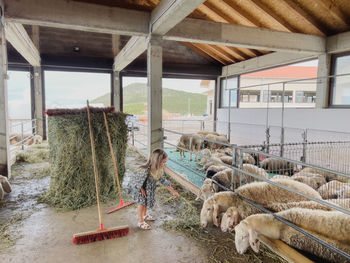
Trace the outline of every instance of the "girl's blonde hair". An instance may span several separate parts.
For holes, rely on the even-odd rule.
[[[167,153],[163,150],[161,149],[155,149],[150,156],[148,160],[145,164],[141,165],[140,168],[148,169],[153,177],[156,179],[158,179],[162,176],[163,172],[161,166],[162,161],[168,157]]]

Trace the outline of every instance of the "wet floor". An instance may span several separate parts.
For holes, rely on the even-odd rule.
[[[16,174],[11,181],[13,190],[0,204],[0,226],[12,222],[6,230],[7,238],[12,241],[14,245],[4,242],[0,242],[0,262],[131,262],[207,262],[204,248],[197,246],[196,242],[179,233],[165,231],[161,226],[163,222],[172,218],[171,213],[164,213],[164,208],[158,205],[150,212],[158,220],[152,224],[152,230],[148,231],[140,230],[137,226],[137,217],[135,204],[108,215],[104,213],[103,220],[105,227],[115,227],[128,224],[131,232],[128,236],[81,245],[75,245],[71,242],[73,234],[83,232],[96,230],[99,225],[97,210],[96,206],[69,212],[60,212],[39,201],[39,196],[49,188],[49,177],[44,175],[45,167],[49,163],[39,163],[37,164],[23,164],[15,166]],[[128,181],[128,177],[142,161],[137,155],[127,155],[127,171],[124,183]],[[104,212],[118,204],[113,202],[102,206]],[[33,168],[36,172],[32,173]]]

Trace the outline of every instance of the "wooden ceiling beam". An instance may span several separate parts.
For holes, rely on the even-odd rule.
[[[227,60],[229,61],[233,61],[231,62],[234,63],[238,62],[238,60],[228,52],[226,51],[226,47],[215,46],[211,46],[212,48],[216,50],[216,52],[217,52]]]
[[[230,23],[238,24],[247,26],[251,26],[255,27],[259,25],[258,24],[253,18],[249,17],[247,17],[247,15],[244,11],[244,10],[237,9],[232,6],[232,2],[228,1],[216,0],[208,0],[203,4],[205,5],[210,9],[218,14],[219,16],[224,18]]]
[[[196,10],[202,13],[207,19],[217,22],[226,23],[230,23],[230,21],[219,15],[214,11],[206,5],[204,4],[200,4],[202,5],[198,6]]]
[[[215,52],[215,49],[214,51],[210,49],[210,46],[205,44],[195,43],[194,45],[201,50],[213,58],[218,61],[222,64],[225,65],[230,64],[228,63],[230,62],[226,61]]]
[[[263,12],[273,21],[278,24],[283,31],[292,32],[296,32],[296,29],[292,26],[286,21],[272,10],[264,3],[263,3],[259,0],[244,0],[248,2],[249,2],[250,5],[254,6],[262,12]]]
[[[308,26],[312,28],[318,35],[322,36],[326,36],[326,31],[313,16],[306,12],[296,1],[292,0],[280,0],[279,2],[284,5],[287,9],[295,13],[308,24]]]
[[[321,0],[317,1],[323,6],[325,10],[331,14],[334,19],[335,19],[345,26],[346,26],[350,25],[350,18],[343,13],[340,8],[339,8],[334,5],[334,1],[328,0]]]
[[[184,45],[200,55],[204,57],[209,61],[212,62],[217,63],[217,59],[216,61],[212,56],[210,56],[206,53],[201,50],[202,49],[197,48],[195,44],[193,43],[180,42]]]

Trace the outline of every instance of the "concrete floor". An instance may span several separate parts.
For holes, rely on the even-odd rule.
[[[124,237],[75,246],[71,241],[74,233],[90,231],[98,228],[98,218],[96,206],[75,211],[65,212],[59,212],[48,206],[37,202],[38,194],[46,190],[49,184],[49,177],[27,180],[30,175],[26,170],[26,165],[15,168],[24,171],[14,178],[12,183],[13,191],[10,195],[7,195],[0,206],[0,224],[4,223],[17,213],[25,213],[25,220],[14,223],[9,229],[9,233],[17,239],[14,246],[4,249],[0,243],[0,262],[51,262],[123,262],[127,263],[140,262],[144,263],[149,262],[207,262],[204,248],[200,247],[192,240],[179,233],[167,232],[161,226],[163,221],[171,218],[171,214],[165,213],[160,206],[156,206],[150,213],[159,220],[152,224],[152,230],[148,231],[137,229],[136,205],[133,205],[108,215],[103,215],[105,228],[128,224],[130,228],[130,234]],[[104,212],[118,204],[113,203],[103,206]],[[128,157],[128,163],[133,163],[134,157]]]

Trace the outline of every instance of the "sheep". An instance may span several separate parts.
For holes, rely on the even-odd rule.
[[[232,181],[232,169],[225,167],[227,169],[225,169],[217,173],[211,178],[227,188],[230,188]],[[242,170],[253,174],[267,179],[269,178],[269,175],[263,169],[253,165],[249,164],[243,164],[242,166]],[[256,181],[257,179],[248,175],[247,175],[243,173],[242,172],[240,176],[236,170],[233,183],[238,186],[241,184],[243,184],[247,183],[251,181]],[[222,190],[220,187],[218,191]]]
[[[190,137],[186,135],[182,135],[179,140],[177,144],[178,147],[182,147],[180,148],[177,148],[179,151],[181,157],[185,157],[185,150],[181,149],[181,148],[188,149],[189,149],[190,143]]]
[[[253,166],[256,162],[254,158],[253,158],[251,154],[244,152],[242,154],[242,163],[253,164]],[[228,147],[224,149],[224,153],[229,156],[233,156],[232,150],[233,149]],[[238,156],[239,158],[239,155]]]
[[[292,163],[282,160],[274,158],[266,158],[260,163],[260,167],[264,169],[269,172],[276,173],[291,175],[292,175],[294,171],[294,167],[293,163]]]
[[[38,135],[35,135],[33,138],[33,144],[42,144],[43,139],[42,136]]]
[[[337,198],[345,199],[346,198],[350,198],[350,186],[343,185],[345,186],[340,187],[337,192],[336,195],[337,193]]]
[[[232,174],[232,169],[225,167],[227,169],[217,172],[212,178],[212,180],[215,181],[220,184],[227,188],[230,188],[231,184]],[[220,191],[224,190],[220,185],[218,190]]]
[[[304,208],[321,210],[328,211],[333,211],[335,210],[329,207],[318,203],[314,201],[299,201],[299,202],[277,203],[273,203],[265,205],[266,206],[264,207],[273,212],[279,212],[293,208]],[[223,232],[227,232],[227,231],[231,232],[233,231],[235,226],[237,225],[241,218],[236,207],[230,207],[222,217],[221,225],[221,229]],[[262,211],[258,212],[262,214]]]
[[[209,134],[218,136],[220,135],[216,132],[212,131],[201,131],[197,132],[198,135],[202,135],[205,136]]]
[[[282,179],[291,179],[291,177],[290,176],[282,175],[274,175],[271,179],[271,180]]]
[[[217,227],[221,223],[217,220],[219,213],[232,206],[237,208],[238,214],[242,219],[252,214],[259,213],[260,210],[249,205],[232,192],[219,192],[204,202],[201,212],[200,221],[202,226],[205,227],[213,222]],[[265,206],[271,203],[296,202],[297,201],[308,201],[308,199],[302,196],[266,182],[254,182],[242,186],[236,189],[235,193],[236,193],[260,205]],[[321,197],[317,191],[306,185],[292,180],[280,179],[274,181],[280,184],[298,191],[302,193],[317,199],[321,199]]]
[[[192,161],[192,152],[195,152],[195,160],[198,164],[198,151],[200,151],[202,147],[203,143],[201,139],[192,137],[190,139],[189,151],[190,149],[190,161]]]
[[[206,164],[208,160],[207,157],[208,159],[211,155],[211,153],[209,149],[202,149],[199,153],[201,157],[201,160],[199,164],[203,166],[204,165]]]
[[[209,168],[209,167],[214,165],[215,166],[223,166],[220,164],[222,164],[221,160],[219,158],[215,157],[211,157],[211,160],[205,164],[202,168],[197,168],[197,169],[202,171],[210,169]]]
[[[315,174],[313,177],[301,175],[294,175],[290,178],[296,181],[298,181],[306,184],[310,186],[314,189],[318,189],[318,188],[326,183],[326,182],[325,178],[321,175],[319,175]]]
[[[350,198],[346,198],[342,199],[328,199],[324,200],[327,201],[341,207],[345,209],[350,210]]]
[[[326,178],[327,182],[328,182],[332,180],[337,180],[343,182],[349,182],[349,178],[347,177],[337,175],[330,172],[325,171],[309,167],[307,167],[303,169],[302,168],[301,172],[316,173],[322,175]]]
[[[0,175],[0,183],[3,189],[6,193],[10,193],[12,190],[12,188],[7,178],[7,177]]]
[[[256,214],[248,217],[239,223],[235,228],[235,239],[236,249],[239,254],[244,254],[250,245],[254,252],[258,253],[260,243],[257,236],[260,234],[272,239],[280,239],[284,241],[288,244],[322,257],[326,259],[330,259],[334,260],[334,256],[340,256],[334,254],[328,255],[332,251],[321,249],[322,245],[308,238],[296,230],[289,227],[283,223],[277,220],[271,214]],[[277,213],[277,215],[301,227],[306,229],[311,233],[344,251],[350,251],[349,240],[350,238],[348,234],[350,230],[350,219],[347,215],[337,212],[330,212],[306,209],[299,208],[295,208]],[[335,216],[337,220],[333,220]],[[338,230],[332,231],[336,228]],[[337,259],[335,262],[339,262]]]
[[[206,171],[206,178],[212,178],[217,172],[222,171],[228,169],[226,166],[211,165]]]
[[[195,200],[203,199],[204,201],[208,199],[209,198],[214,195],[214,193],[218,192],[218,186],[210,179],[206,179],[203,183],[203,184],[198,193],[198,195],[196,199]]]
[[[328,199],[337,198],[338,195],[337,194],[339,190],[340,189],[344,186],[350,188],[350,183],[343,183],[336,180],[333,180],[323,185],[316,190],[319,192],[323,199]]]
[[[0,202],[4,197],[4,193],[5,195],[4,190],[1,184],[0,185]]]
[[[222,162],[229,165],[232,165],[232,162],[233,158],[229,156],[225,156],[227,155],[219,157]]]
[[[206,139],[223,143],[228,144],[229,144],[229,142],[225,136],[219,136],[211,134],[209,134],[205,136]],[[212,150],[218,149],[223,147],[223,145],[219,143],[210,142],[205,140],[204,142],[204,146],[209,149]]]

